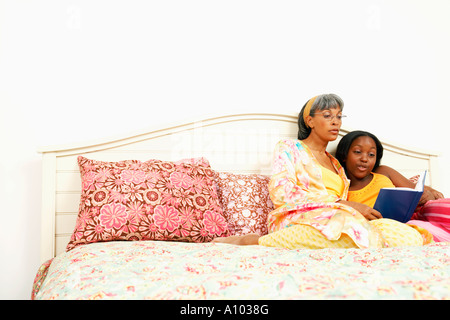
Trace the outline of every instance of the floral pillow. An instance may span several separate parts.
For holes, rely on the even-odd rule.
[[[216,176],[215,181],[217,185],[217,191],[222,207],[224,215],[228,223],[228,227],[231,235],[242,235],[250,233],[256,233],[260,235],[264,235],[268,233],[267,224],[267,214],[275,209],[270,198],[268,188],[270,177],[256,174],[236,174],[225,172],[216,172]]]
[[[68,251],[81,244],[103,241],[126,240],[172,240],[194,242],[208,242],[218,236],[228,236],[227,222],[224,218],[213,180],[214,173],[205,159],[173,162],[154,160],[144,162],[133,160],[114,162],[93,161],[79,155],[78,160],[82,183],[82,188],[79,212],[74,232],[66,249]]]

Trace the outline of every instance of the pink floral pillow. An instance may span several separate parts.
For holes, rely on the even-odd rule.
[[[82,190],[79,211],[75,229],[66,249],[68,251],[81,244],[103,241],[126,240],[172,240],[194,242],[207,242],[218,236],[228,236],[227,222],[224,218],[213,180],[214,174],[207,161],[170,162],[158,160],[151,160],[144,162],[133,160],[114,162],[105,162],[87,159],[81,156],[78,159],[82,183]]]
[[[224,215],[227,220],[229,230],[231,235],[242,235],[250,233],[257,233],[260,235],[264,235],[268,233],[267,224],[267,214],[275,209],[270,198],[268,188],[270,177],[256,174],[236,174],[225,172],[216,172],[216,176],[215,181],[217,185],[217,191],[221,203]]]

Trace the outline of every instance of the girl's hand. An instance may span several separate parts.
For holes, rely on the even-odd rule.
[[[368,220],[373,220],[382,218],[382,216],[380,212],[364,204],[356,202],[348,201],[341,201],[339,202],[350,206],[359,212]]]
[[[431,200],[435,200],[444,198],[443,194],[440,192],[428,186],[424,186],[424,191],[421,198],[419,202],[419,206],[424,205],[427,201]]]

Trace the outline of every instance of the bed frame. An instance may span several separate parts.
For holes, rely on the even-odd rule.
[[[213,117],[198,121],[187,121],[183,123],[163,126],[121,137],[68,146],[44,147],[37,151],[42,154],[42,214],[41,237],[41,262],[45,261],[64,251],[74,228],[78,212],[81,189],[81,181],[77,161],[79,154],[95,160],[111,161],[134,159],[140,160],[157,159],[172,161],[192,157],[206,157],[214,170],[241,173],[256,173],[270,175],[273,150],[277,141],[283,138],[297,138],[297,114],[246,113]],[[383,163],[393,167],[409,178],[428,169],[427,185],[437,186],[437,154],[432,152],[417,151],[382,141],[385,148]],[[333,153],[337,145],[337,140],[329,145],[328,151]],[[341,129],[340,137],[350,130]]]

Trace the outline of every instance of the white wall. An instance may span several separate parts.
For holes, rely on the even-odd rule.
[[[345,100],[346,128],[371,130],[381,138],[406,145],[439,151],[442,155],[440,190],[450,197],[450,170],[445,166],[450,160],[448,127],[450,52],[447,42],[450,37],[450,0],[378,0],[264,1],[232,0],[126,1],[0,0],[0,135],[2,150],[0,170],[1,219],[0,260],[0,299],[29,299],[33,279],[39,265],[41,160],[36,152],[37,146],[70,143],[127,133],[157,123],[223,111],[297,112],[307,99],[317,94],[333,92],[338,94]]]

